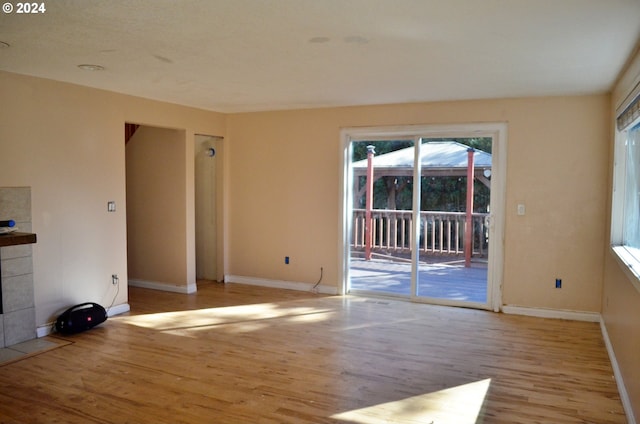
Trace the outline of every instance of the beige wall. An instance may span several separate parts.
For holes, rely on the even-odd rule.
[[[638,354],[640,350],[640,293],[635,289],[621,265],[613,255],[609,245],[610,240],[608,233],[604,245],[605,254],[604,273],[604,284],[602,310],[602,315],[611,343],[635,416],[636,421],[640,423],[640,358]],[[626,72],[622,76],[612,95],[612,110],[617,107],[640,80],[640,53],[637,53]],[[609,181],[608,186],[610,189],[613,173],[613,162],[609,159]],[[613,158],[613,141],[609,145],[609,155]],[[611,192],[607,204],[607,213],[611,208]],[[613,115],[610,119],[613,134]]]
[[[508,122],[505,259],[503,304],[522,306],[599,312],[601,301],[603,258],[602,254],[605,232],[609,127],[605,118],[609,113],[610,103],[608,95],[450,102],[239,114],[230,115],[228,121],[229,188],[228,192],[229,260],[227,274],[277,280],[316,283],[321,265],[324,269],[323,284],[339,286],[338,275],[340,132],[341,127],[488,122]],[[525,203],[527,212],[525,216],[516,216],[517,203]],[[555,289],[555,278],[563,278],[563,289]],[[291,265],[283,264],[286,255],[291,256]]]
[[[46,323],[63,305],[88,299],[108,304],[111,295],[110,274],[126,275],[125,154],[122,129],[124,121],[185,130],[184,160],[185,210],[186,282],[194,281],[193,188],[193,133],[225,135],[225,156],[226,274],[299,282],[317,282],[321,265],[325,269],[323,284],[337,286],[340,146],[339,132],[341,127],[435,123],[508,122],[508,153],[504,290],[504,304],[586,311],[600,311],[606,207],[609,124],[601,117],[609,115],[610,103],[607,95],[431,103],[224,115],[2,72],[0,82],[4,97],[13,101],[0,117],[3,147],[0,174],[4,186],[33,186],[34,228],[40,239],[34,251],[38,324]],[[118,213],[105,212],[108,199],[118,202]],[[527,204],[527,216],[515,215],[517,203]],[[563,278],[565,288],[556,291],[553,284],[555,277]],[[291,264],[286,266],[282,258],[291,256]],[[127,301],[123,292],[116,303]]]
[[[186,253],[187,273],[184,280],[195,279],[193,204],[193,163],[193,133],[225,135],[225,115],[41,79],[0,72],[0,89],[3,105],[0,117],[0,186],[30,186],[32,190],[33,231],[38,234],[38,242],[33,248],[36,322],[40,327],[52,321],[59,312],[70,305],[92,300],[108,307],[116,293],[111,284],[111,274],[119,274],[121,282],[126,285],[127,268],[124,122],[131,122],[185,130],[187,142],[184,146],[186,198],[180,204],[166,206],[184,209],[185,221],[181,224],[186,235]],[[127,290],[120,290],[115,305],[127,303]],[[117,213],[107,213],[108,200],[117,201]]]
[[[126,178],[128,261],[128,279],[143,280],[147,282],[180,286],[187,286],[186,237],[184,225],[186,221],[186,208],[171,206],[186,204],[185,131],[145,126],[140,126],[126,145]]]

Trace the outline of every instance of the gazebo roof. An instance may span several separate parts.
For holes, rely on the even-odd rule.
[[[421,165],[422,175],[432,175],[445,176],[466,175],[469,146],[453,141],[435,141],[422,144],[421,149]],[[414,163],[414,146],[373,157],[373,165],[376,176],[387,175],[412,175]],[[475,148],[474,155],[474,166],[476,173],[491,169],[491,154]],[[359,175],[366,174],[367,166],[367,159],[352,163],[354,174]]]

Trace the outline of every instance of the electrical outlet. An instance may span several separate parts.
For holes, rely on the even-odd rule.
[[[562,279],[557,278],[555,281],[555,288],[559,288],[558,289],[562,288]]]
[[[119,278],[117,274],[112,274],[112,283],[113,285],[117,285],[119,282]]]
[[[287,266],[290,262],[290,258],[289,256],[285,256],[285,260],[284,258],[285,264],[287,264]]]

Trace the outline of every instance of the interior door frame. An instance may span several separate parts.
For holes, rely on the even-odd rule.
[[[219,281],[223,280],[224,273],[221,267],[222,261],[220,257],[222,250],[221,235],[222,222],[221,215],[222,207],[221,203],[222,199],[222,167],[221,146],[224,139],[218,136],[199,134],[194,134],[194,206],[195,238],[196,278],[201,279]],[[202,215],[204,208],[206,210],[208,225]],[[208,206],[202,206],[206,198],[209,202]],[[204,163],[208,164],[208,169],[201,168]],[[205,176],[210,181],[201,181]],[[206,269],[205,273],[202,268]],[[204,175],[200,174],[204,171]]]
[[[487,278],[487,308],[499,313],[502,306],[502,286],[504,263],[504,236],[506,216],[507,122],[489,122],[487,123],[436,124],[372,127],[353,127],[341,129],[340,136],[341,141],[339,150],[341,167],[340,184],[339,190],[340,196],[339,206],[340,214],[339,220],[338,273],[340,295],[348,292],[350,265],[350,236],[352,229],[353,204],[350,200],[353,194],[352,183],[353,177],[350,162],[352,141],[373,140],[386,140],[398,138],[409,139],[457,137],[455,138],[492,137],[492,182],[490,202],[491,206],[489,231],[490,236],[488,273]],[[422,297],[411,296],[412,301],[426,301]],[[414,262],[413,267],[417,266]]]

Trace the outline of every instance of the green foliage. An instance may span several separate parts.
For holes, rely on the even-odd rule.
[[[413,146],[413,140],[385,140],[383,141],[360,141],[353,143],[353,152],[352,159],[354,162],[368,158],[367,157],[367,146],[372,145],[375,147],[375,156],[402,149]]]
[[[464,212],[466,208],[466,200],[467,186],[466,177],[422,177],[421,196],[421,210],[428,211]],[[474,183],[474,212],[487,212],[490,200],[490,191],[488,187],[476,180]]]
[[[474,137],[472,138],[432,138],[428,139],[429,142],[436,141],[454,141],[468,146],[492,154],[492,137]]]

